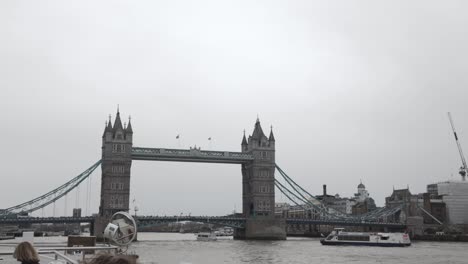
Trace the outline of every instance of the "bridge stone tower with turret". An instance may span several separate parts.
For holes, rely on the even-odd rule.
[[[255,159],[251,162],[242,164],[242,173],[243,213],[246,218],[246,226],[245,230],[237,230],[236,238],[255,239],[286,239],[284,219],[275,219],[275,212],[275,140],[272,129],[268,138],[264,134],[258,117],[252,135],[247,139],[244,133],[241,145],[242,152],[251,154]]]
[[[113,127],[110,119],[105,129],[102,139],[102,166],[101,198],[99,212],[100,216],[108,217],[112,216],[115,212],[122,211],[129,211],[130,179],[130,172],[132,160],[132,148],[133,132],[130,119],[127,126],[123,126],[120,116],[120,112],[118,110]]]
[[[133,132],[130,120],[126,126],[122,124],[119,109],[117,113],[113,126],[110,118],[106,125],[102,138],[102,162],[101,167],[102,171],[101,184],[101,194],[99,210],[99,215],[96,224],[96,234],[100,237],[110,217],[115,213],[121,211],[129,212],[130,178],[130,173],[132,161],[132,150]]]

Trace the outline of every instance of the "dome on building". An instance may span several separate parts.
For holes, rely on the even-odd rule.
[[[362,185],[362,181],[358,186],[358,189],[365,189],[365,185],[363,183]]]

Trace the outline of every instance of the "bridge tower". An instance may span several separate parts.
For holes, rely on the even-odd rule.
[[[258,117],[252,135],[246,140],[245,131],[241,144],[242,152],[251,154],[255,159],[251,162],[242,164],[243,213],[246,218],[246,226],[245,230],[237,230],[236,238],[245,239],[286,239],[285,224],[284,219],[275,219],[275,212],[275,140],[272,129],[268,138],[264,133]]]
[[[129,211],[130,179],[130,174],[132,159],[132,150],[133,132],[130,118],[126,126],[122,124],[119,110],[118,109],[113,126],[110,117],[105,128],[102,138],[102,162],[101,167],[102,171],[101,184],[101,194],[99,210],[99,217],[96,224],[96,235],[100,236],[107,223],[109,218],[116,212],[121,211]]]

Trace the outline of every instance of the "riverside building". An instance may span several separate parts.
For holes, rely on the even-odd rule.
[[[447,218],[448,223],[454,225],[468,225],[468,182],[462,181],[446,181],[427,185],[427,192],[433,197],[437,197],[441,199],[443,203],[445,203]]]

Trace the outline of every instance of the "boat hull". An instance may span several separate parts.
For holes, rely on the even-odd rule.
[[[215,233],[198,233],[197,236],[197,240],[200,241],[216,241],[217,239],[217,237],[216,237]]]
[[[409,246],[412,244],[410,243],[383,243],[385,242],[377,243],[370,242],[356,241],[345,242],[339,241],[330,241],[322,240],[320,241],[322,245],[333,245],[348,246],[346,245],[353,246],[371,246],[390,247],[404,247]]]
[[[208,237],[209,238],[205,237],[197,237],[197,241],[216,241],[217,239],[216,237],[212,238]]]

